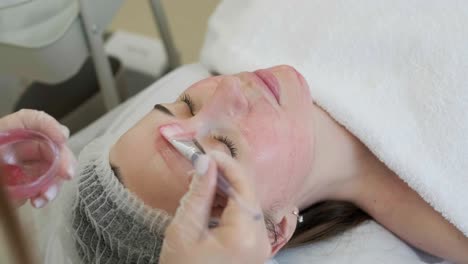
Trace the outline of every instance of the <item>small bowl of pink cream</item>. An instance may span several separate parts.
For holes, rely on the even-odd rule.
[[[0,132],[0,183],[5,186],[10,198],[15,200],[28,199],[36,196],[47,189],[54,181],[59,166],[60,156],[59,146],[45,135],[36,131],[25,129],[14,129],[12,130]]]

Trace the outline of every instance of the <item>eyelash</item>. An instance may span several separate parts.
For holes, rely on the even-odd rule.
[[[227,137],[225,136],[213,136],[214,139],[219,141],[226,145],[230,151],[232,157],[236,158],[237,156],[237,148],[234,142]]]
[[[181,101],[187,104],[188,107],[193,117],[195,115],[194,112],[194,103],[191,97],[186,93],[184,93],[181,98]]]
[[[238,150],[234,142],[226,136],[213,136],[214,139],[219,141],[226,145],[230,151],[232,157],[236,158]],[[194,116],[194,103],[192,99],[189,94],[185,93],[184,93],[181,98],[180,100],[185,103],[188,107],[190,112],[191,112],[192,116]]]

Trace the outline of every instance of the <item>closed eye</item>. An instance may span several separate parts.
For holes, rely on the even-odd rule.
[[[233,158],[237,158],[237,153],[238,151],[236,146],[234,142],[227,137],[225,136],[213,136],[214,139],[219,141],[226,145],[228,148]]]
[[[229,150],[232,157],[236,158],[238,154],[238,150],[234,142],[226,136],[213,136],[214,139],[226,145],[226,146]],[[186,104],[192,116],[194,116],[195,110],[195,105],[193,100],[190,96],[189,94],[185,93],[181,96],[180,100]]]
[[[181,98],[180,101],[186,103],[190,111],[192,116],[196,115],[194,113],[195,106],[193,101],[189,94],[185,93],[184,93]]]

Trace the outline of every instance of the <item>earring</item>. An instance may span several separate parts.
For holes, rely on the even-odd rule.
[[[299,214],[299,210],[297,208],[291,213],[294,214],[297,218],[299,223],[302,223],[303,221],[303,216]]]

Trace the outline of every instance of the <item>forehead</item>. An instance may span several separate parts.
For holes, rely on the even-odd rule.
[[[214,92],[224,76],[220,75],[221,76],[215,76],[204,79],[197,82],[193,84],[184,91],[186,92],[193,93],[197,95],[200,95],[208,97],[212,95],[213,91]]]

